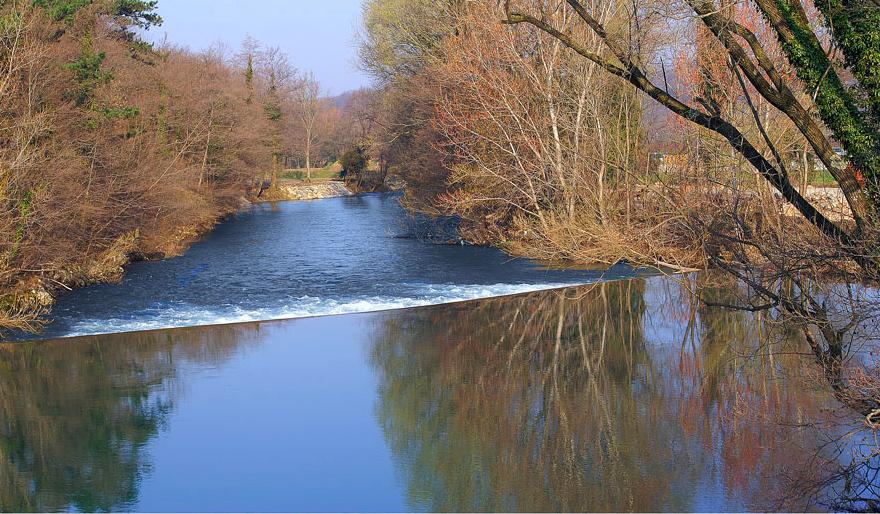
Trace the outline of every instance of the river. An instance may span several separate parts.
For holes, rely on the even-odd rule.
[[[208,237],[192,246],[183,256],[162,261],[135,263],[129,267],[121,283],[90,286],[62,296],[52,311],[52,320],[41,336],[46,338],[358,312],[426,305],[523,292],[632,276],[637,273],[625,264],[601,271],[552,269],[521,259],[514,259],[494,248],[429,243],[410,236],[413,232],[394,192],[299,202],[261,203],[218,226]],[[16,334],[15,339],[30,338],[24,334]]]
[[[838,482],[828,481],[824,462],[835,463],[825,423],[847,417],[816,379],[789,370],[810,369],[799,339],[766,323],[763,315],[708,307],[692,298],[693,289],[721,300],[732,292],[700,275],[639,277],[602,282],[597,271],[553,271],[482,248],[436,245],[395,237],[395,206],[387,195],[259,207],[224,225],[180,259],[134,265],[122,284],[89,288],[66,297],[50,334],[71,336],[77,333],[266,317],[426,303],[584,282],[588,285],[398,310],[82,336],[0,345],[0,511],[729,511],[812,508]],[[633,270],[618,268],[603,278],[633,275]]]

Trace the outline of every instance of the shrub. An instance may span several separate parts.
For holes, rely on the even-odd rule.
[[[358,178],[366,168],[368,160],[366,154],[365,149],[360,146],[357,146],[345,152],[340,159],[340,163],[342,167],[339,175],[343,178]]]

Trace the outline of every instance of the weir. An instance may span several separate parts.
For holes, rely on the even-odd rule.
[[[376,193],[316,200],[258,203],[222,224],[179,257],[161,261],[132,263],[119,283],[89,286],[62,296],[52,312],[53,321],[39,337],[50,338],[372,311],[446,303],[591,283],[654,273],[622,264],[607,270],[553,269],[533,261],[513,258],[497,249],[471,246],[432,244],[418,239],[396,237],[413,226],[399,202],[399,193]],[[18,333],[11,340],[31,339],[35,336]]]

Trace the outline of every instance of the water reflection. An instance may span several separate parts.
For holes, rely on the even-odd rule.
[[[379,417],[406,482],[412,508],[439,511],[592,511],[719,510],[780,507],[792,471],[815,454],[817,433],[801,429],[805,419],[818,419],[825,399],[783,377],[779,368],[802,365],[788,343],[780,347],[767,346],[754,316],[698,306],[670,280],[648,279],[605,284],[586,290],[534,294],[388,316],[378,329],[371,359],[380,377]]]
[[[131,509],[137,501],[139,482],[151,469],[146,445],[163,429],[179,391],[182,367],[189,365],[212,366],[232,357],[242,344],[252,340],[259,329],[255,326],[217,327],[209,331],[131,334],[21,345],[0,345],[0,511],[116,511]]]
[[[277,510],[373,510],[506,511],[734,510],[813,507],[822,497],[800,495],[799,485],[821,483],[828,431],[820,430],[836,403],[808,370],[815,368],[796,337],[755,314],[709,308],[691,299],[690,288],[721,303],[731,291],[694,277],[678,280],[658,277],[473,302],[371,314],[118,335],[0,347],[0,510],[7,511],[224,509]],[[225,445],[223,462],[197,454],[213,444]],[[196,503],[182,503],[181,482]],[[187,476],[179,476],[181,460],[189,462]],[[244,468],[247,480],[228,482]]]

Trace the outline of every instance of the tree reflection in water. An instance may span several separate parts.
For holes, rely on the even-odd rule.
[[[831,504],[850,482],[836,472],[854,462],[849,453],[864,434],[839,407],[797,333],[760,315],[706,307],[687,291],[698,288],[703,298],[723,304],[733,292],[706,282],[705,275],[681,279],[653,278],[602,284],[589,287],[328,320],[272,323],[272,336],[262,332],[259,323],[0,346],[0,511],[125,510],[138,507],[139,488],[150,471],[149,443],[165,428],[181,394],[199,370],[214,369],[253,344],[268,352],[261,358],[278,359],[274,351],[338,322],[347,328],[325,334],[327,341],[353,336],[352,344],[302,345],[302,352],[282,355],[349,363],[327,371],[330,380],[344,381],[346,373],[363,375],[362,343],[378,385],[376,412],[412,509],[451,511],[558,511],[803,509]],[[320,409],[295,413],[299,418],[333,424],[339,412]],[[299,387],[304,378],[291,375],[275,386]],[[260,482],[270,482],[278,468],[265,465]],[[333,439],[309,442],[319,456]],[[230,372],[228,385],[255,378]],[[296,508],[296,504],[278,503],[280,510]],[[858,456],[877,450],[872,442]],[[395,489],[381,494],[396,499]],[[172,479],[178,468],[165,468]]]
[[[0,345],[0,511],[117,511],[130,509],[137,499],[140,482],[150,465],[145,446],[160,430],[173,406],[179,385],[175,383],[180,367],[189,363],[210,364],[225,361],[244,343],[253,340],[259,324],[178,331],[126,334],[40,343]]]
[[[758,508],[809,508],[828,498],[799,495],[793,486],[813,484],[822,477],[820,445],[827,433],[819,428],[834,401],[808,379],[815,363],[799,353],[801,343],[791,336],[774,339],[761,315],[704,307],[685,292],[699,283],[684,288],[665,278],[604,283],[585,290],[553,291],[388,315],[376,325],[371,360],[380,378],[378,414],[406,485],[412,508],[440,511],[677,511]],[[702,292],[721,297],[730,293],[721,288]]]

